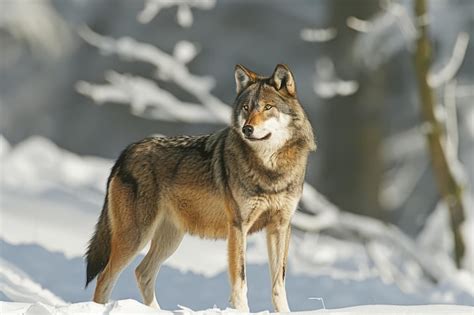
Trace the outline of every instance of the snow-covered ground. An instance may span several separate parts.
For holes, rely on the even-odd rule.
[[[79,303],[55,307],[41,303],[16,303],[0,302],[0,311],[4,314],[41,315],[56,314],[158,314],[169,315],[173,314],[180,315],[219,315],[244,314],[232,309],[221,310],[216,308],[199,311],[195,311],[185,307],[180,307],[180,309],[175,311],[158,311],[150,308],[133,300],[120,300],[106,305],[102,305],[91,302],[85,303]],[[299,312],[300,315],[311,314],[338,315],[342,314],[349,315],[391,315],[414,314],[418,315],[429,314],[439,314],[446,315],[450,314],[463,315],[472,315],[474,310],[472,307],[455,305],[434,305],[412,306],[380,305],[373,305],[369,306],[361,306],[336,309]],[[267,310],[256,314],[271,314]]]
[[[89,303],[72,304],[68,306],[47,306],[89,301],[95,284],[84,290],[85,270],[82,256],[97,219],[101,207],[106,180],[113,161],[94,157],[81,157],[61,149],[48,140],[40,137],[32,137],[12,148],[4,138],[0,136],[1,187],[0,194],[0,300],[25,303],[1,302],[0,314],[101,313],[135,313],[152,311],[137,302],[122,299],[141,300],[134,278],[133,271],[140,257],[122,274],[112,295],[113,300],[122,300],[105,306]],[[473,308],[464,306],[421,306],[408,308],[372,306],[335,310],[360,305],[393,304],[403,305],[442,304],[474,305],[474,279],[471,272],[451,270],[436,283],[428,281],[418,266],[412,262],[403,261],[394,251],[377,243],[363,244],[355,240],[340,239],[326,234],[302,234],[295,230],[290,251],[289,273],[287,285],[290,307],[295,311],[332,309],[322,314],[342,313],[349,314],[423,314],[427,313],[458,314],[473,314]],[[180,304],[196,310],[211,309],[206,313],[221,314],[211,308],[227,309],[229,291],[226,270],[226,245],[224,241],[211,241],[186,237],[177,252],[168,260],[158,276],[157,287],[158,300],[164,309],[176,310]],[[249,240],[248,259],[249,303],[252,311],[271,310],[269,279],[266,263],[266,247],[264,235],[257,234]],[[402,266],[397,274],[390,267],[384,272],[380,265],[398,264]],[[432,260],[443,259],[433,255]]]

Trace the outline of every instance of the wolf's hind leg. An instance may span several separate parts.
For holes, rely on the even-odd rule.
[[[99,274],[93,300],[94,302],[104,304],[108,302],[112,290],[118,277],[123,270],[131,261],[136,255],[140,249],[139,243],[135,243],[125,240],[128,235],[116,236],[112,235],[111,246],[111,252],[109,260],[104,270]]]
[[[107,264],[103,271],[99,274],[93,300],[98,303],[107,303],[108,299],[118,277],[123,270],[151,238],[154,224],[157,220],[156,216],[150,216],[149,221],[142,218],[137,218],[137,213],[143,213],[138,209],[152,209],[152,207],[136,199],[135,195],[132,190],[115,177],[111,179],[109,187],[109,204],[108,213],[111,227],[110,254]]]
[[[144,304],[159,309],[159,305],[156,299],[155,290],[155,284],[157,275],[161,265],[167,258],[173,254],[181,242],[183,237],[184,233],[177,228],[174,224],[165,218],[157,227],[154,235],[152,239],[150,249],[135,271],[137,282],[143,298]]]

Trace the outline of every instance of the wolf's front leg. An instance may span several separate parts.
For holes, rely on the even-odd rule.
[[[285,285],[285,276],[287,265],[287,259],[291,228],[289,221],[282,224],[278,221],[267,226],[267,244],[270,270],[271,276],[272,300],[274,307],[277,312],[290,312],[287,300]]]
[[[246,270],[245,271],[246,234],[243,230],[241,225],[229,223],[228,240],[228,254],[229,272],[231,287],[231,291],[230,302],[233,307],[241,311],[249,312],[247,297]]]

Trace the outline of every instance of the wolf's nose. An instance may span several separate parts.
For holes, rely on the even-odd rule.
[[[254,130],[253,126],[249,125],[244,125],[242,129],[242,131],[246,137],[250,137],[252,134]]]

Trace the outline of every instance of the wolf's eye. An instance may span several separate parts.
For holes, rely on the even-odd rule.
[[[265,105],[264,109],[267,110],[269,110],[273,108],[273,106],[268,104],[266,105]]]
[[[249,106],[248,105],[244,105],[243,108],[246,112],[247,111],[249,110]]]

